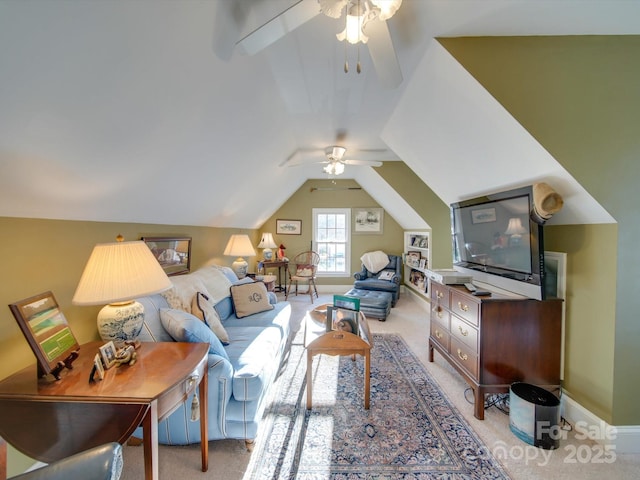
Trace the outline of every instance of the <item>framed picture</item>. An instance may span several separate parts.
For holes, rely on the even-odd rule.
[[[97,377],[98,380],[103,380],[104,378],[105,372],[102,360],[100,354],[96,354],[94,358],[94,367],[93,367],[91,380],[93,380]]]
[[[421,256],[420,252],[414,251],[408,251],[406,256],[405,263],[407,266],[414,267],[419,267]]]
[[[331,328],[332,331],[342,331],[358,335],[358,318],[359,312],[352,310],[336,307],[329,306],[327,309],[327,315],[330,320]]]
[[[142,237],[142,240],[145,242],[168,276],[189,273],[190,269],[191,245],[191,237]]]
[[[292,220],[276,219],[276,234],[285,235],[301,235],[301,220]]]
[[[384,210],[381,208],[375,208],[369,207],[367,208],[356,208],[352,209],[352,220],[354,233],[363,234],[383,234],[383,222]]]
[[[60,371],[65,367],[69,368],[74,359],[78,356],[79,345],[69,326],[67,321],[52,292],[48,291],[9,305],[10,309],[29,345],[36,356],[39,376],[51,374],[58,380]]]
[[[495,222],[496,220],[496,212],[495,208],[485,208],[483,209],[471,210],[472,222],[473,224]]]
[[[334,307],[344,308],[347,309],[357,311],[360,309],[360,299],[358,298],[340,295],[334,295],[333,298]]]
[[[116,349],[112,340],[103,345],[99,349],[101,358],[105,368],[108,369],[115,364],[116,356]]]

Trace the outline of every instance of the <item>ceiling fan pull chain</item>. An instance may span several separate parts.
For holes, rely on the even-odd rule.
[[[361,32],[362,25],[359,21],[358,32],[357,53],[357,66],[356,70],[359,75],[361,73],[360,54]],[[360,19],[361,11],[360,0],[358,0],[358,13]]]

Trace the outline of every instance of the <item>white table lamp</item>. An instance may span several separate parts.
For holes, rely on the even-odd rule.
[[[112,340],[118,344],[137,339],[144,322],[144,307],[134,298],[155,294],[171,288],[172,283],[146,244],[142,241],[123,242],[119,236],[119,242],[100,244],[95,246],[85,267],[72,301],[76,305],[107,305],[99,312],[97,322],[99,334],[104,341]]]
[[[232,264],[232,268],[239,279],[243,278],[247,275],[248,263],[241,257],[248,256],[255,256],[256,253],[247,234],[236,234],[231,236],[224,251],[224,256],[230,256],[237,257],[235,261]]]
[[[263,258],[267,261],[271,261],[273,257],[273,248],[278,248],[278,246],[275,242],[271,233],[263,233],[258,248],[263,248]]]

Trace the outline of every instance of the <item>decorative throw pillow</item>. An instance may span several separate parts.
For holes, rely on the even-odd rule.
[[[191,308],[191,313],[202,321],[213,331],[223,344],[228,345],[229,343],[229,337],[212,303],[207,295],[201,292],[197,292],[192,301]]]
[[[179,342],[200,343],[209,343],[209,353],[216,354],[228,360],[228,355],[221,342],[218,338],[202,321],[191,314],[182,310],[163,308],[160,311],[160,319],[162,324],[165,329],[174,340]]]
[[[296,272],[295,276],[298,277],[312,277],[313,275],[313,265],[303,264],[298,264],[300,265],[296,265]]]
[[[237,318],[242,318],[253,314],[273,309],[274,307],[269,301],[269,295],[263,282],[255,282],[239,285],[233,285],[230,290]]]

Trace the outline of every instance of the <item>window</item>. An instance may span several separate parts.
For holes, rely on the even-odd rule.
[[[321,255],[318,270],[318,276],[350,276],[350,257],[349,253],[350,235],[350,209],[330,209],[313,209],[313,249]]]

